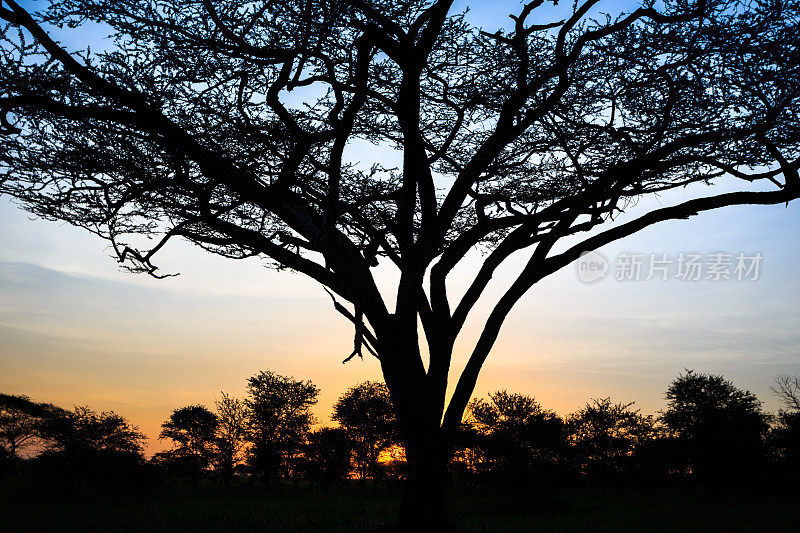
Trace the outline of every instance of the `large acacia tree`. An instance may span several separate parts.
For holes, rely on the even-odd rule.
[[[604,16],[601,0],[585,0],[555,11],[537,0],[519,6],[505,29],[475,29],[445,0],[304,0],[235,2],[227,0],[54,0],[34,15],[12,0],[3,0],[0,76],[1,190],[44,219],[63,220],[109,239],[120,262],[132,269],[158,276],[156,255],[170,239],[183,238],[215,253],[235,258],[259,256],[315,279],[334,295],[336,308],[355,324],[355,356],[366,349],[378,357],[403,432],[409,464],[409,486],[402,516],[422,524],[441,516],[445,468],[452,440],[481,369],[511,308],[537,282],[591,250],[660,222],[736,204],[783,204],[798,197],[799,8],[796,0],[651,0],[618,16]],[[494,305],[448,401],[446,393],[454,342],[497,268],[518,251],[528,260]],[[641,196],[720,179],[740,190],[710,191],[621,223],[605,224]],[[98,51],[67,49],[51,37],[53,27],[84,27],[110,32]],[[479,246],[487,253],[466,291],[455,298],[448,291],[448,274]],[[397,287],[380,290],[370,268],[382,263],[400,271]],[[376,161],[355,161],[353,146],[376,144]],[[395,169],[382,158],[388,152],[399,161]]]

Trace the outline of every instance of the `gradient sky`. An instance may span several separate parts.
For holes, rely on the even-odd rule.
[[[269,270],[257,259],[234,261],[216,257],[185,244],[172,245],[161,254],[161,269],[182,275],[161,281],[118,271],[103,241],[67,225],[34,220],[3,197],[0,201],[0,392],[20,394],[68,407],[77,403],[122,412],[152,438],[172,409],[192,402],[211,406],[219,390],[242,396],[246,378],[263,368],[313,381],[323,389],[317,411],[324,422],[336,397],[349,386],[365,379],[379,379],[379,366],[373,358],[341,365],[352,346],[352,329],[333,309],[322,288],[298,275]],[[723,374],[740,386],[756,393],[770,410],[778,407],[768,388],[777,373],[800,374],[800,283],[797,272],[800,261],[800,206],[736,207],[654,227],[600,250],[611,261],[620,253],[759,253],[764,256],[758,281],[617,281],[612,277],[591,285],[581,284],[572,265],[536,286],[511,314],[477,384],[476,395],[500,388],[532,394],[545,406],[566,415],[592,398],[609,396],[618,401],[632,401],[647,414],[663,408],[665,387],[684,368]],[[517,2],[473,3],[470,17],[490,29],[504,23],[507,13],[519,10]],[[482,319],[474,318],[457,348],[454,367],[461,368]],[[487,293],[487,302],[512,280],[519,259],[498,275]],[[694,194],[682,191],[640,203],[629,215]],[[457,275],[453,286],[461,285],[478,262],[473,258]],[[151,438],[150,452],[164,445]],[[391,276],[380,274],[388,291]]]

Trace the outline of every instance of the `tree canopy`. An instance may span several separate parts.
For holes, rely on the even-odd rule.
[[[17,459],[23,450],[43,441],[43,428],[49,418],[61,415],[64,411],[50,404],[38,403],[23,395],[0,394],[0,443],[11,458]]]
[[[732,423],[742,423],[750,425],[755,431],[763,431],[767,426],[765,415],[761,408],[761,401],[750,391],[738,389],[732,382],[719,375],[697,373],[692,370],[687,370],[672,382],[666,392],[667,407],[662,416],[662,420],[669,429],[689,438],[698,437],[707,429],[707,425],[723,426]]]
[[[775,377],[775,382],[771,389],[786,410],[790,412],[800,412],[800,376],[797,375],[781,374]]]
[[[308,442],[305,448],[305,454],[312,483],[319,478],[325,487],[329,487],[348,476],[351,470],[352,442],[343,428],[324,427],[313,431],[308,434]]]
[[[492,479],[500,485],[511,485],[520,488],[542,482],[564,464],[567,450],[567,436],[564,420],[554,412],[544,408],[532,396],[500,390],[488,395],[488,399],[476,398],[469,405],[465,422],[456,444],[460,449],[457,453],[463,456],[467,473],[472,469],[485,479]]]
[[[348,389],[337,401],[334,405],[331,419],[339,423],[352,443],[358,474],[363,480],[370,475],[376,483],[377,477],[378,460],[381,452],[400,441],[396,418],[391,401],[389,391],[383,382],[366,381]]]
[[[140,430],[123,416],[113,411],[106,411],[98,412],[87,406],[76,406],[70,411],[60,410],[60,415],[47,418],[41,429],[41,434],[48,442],[48,449],[70,453],[74,451],[95,451],[119,453],[141,454],[144,447],[143,442],[146,437]]]
[[[302,447],[306,435],[315,421],[311,409],[318,401],[319,388],[311,382],[280,375],[271,371],[263,371],[248,379],[246,405],[249,412],[249,425],[250,439],[253,443],[250,453],[249,461],[256,471],[268,478],[274,478],[282,472],[292,470],[293,460]]]
[[[567,421],[570,431],[572,443],[577,449],[577,453],[583,460],[582,468],[589,471],[593,470],[608,474],[621,470],[638,448],[656,435],[652,416],[645,416],[632,407],[633,403],[612,402],[610,398],[593,399],[584,407],[571,415]]]
[[[762,410],[762,404],[752,392],[739,389],[730,381],[719,375],[697,373],[688,369],[671,383],[666,391],[667,407],[662,414],[661,419],[666,427],[686,443],[689,463],[701,476],[721,482],[734,476],[753,476],[763,459],[764,449],[763,439],[769,427],[770,416]]]
[[[496,458],[506,459],[509,463],[508,467],[522,471],[530,467],[532,462],[545,458],[549,460],[562,451],[566,434],[563,420],[554,412],[543,408],[533,397],[501,390],[490,394],[488,400],[476,399],[470,403],[467,422],[481,434],[487,436],[488,440],[485,444],[490,454]]]
[[[215,400],[216,414],[218,422],[216,434],[216,460],[228,479],[232,476],[234,468],[241,458],[247,434],[248,411],[244,402],[221,391],[220,399]]]
[[[162,423],[162,429],[159,435],[159,439],[170,439],[176,448],[172,451],[174,455],[189,460],[195,482],[199,479],[199,474],[209,466],[215,455],[216,434],[219,423],[217,416],[202,405],[190,405],[173,410],[168,419]]]
[[[800,479],[800,375],[779,374],[775,379],[775,383],[771,390],[777,396],[783,407],[779,412],[776,418],[777,423],[772,430],[772,438],[780,449],[780,454],[786,461],[786,465],[795,481]]]

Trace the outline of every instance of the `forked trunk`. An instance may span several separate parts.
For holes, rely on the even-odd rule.
[[[448,360],[452,345],[446,346],[446,342],[438,342],[431,346],[431,365],[426,373],[419,358],[416,330],[411,334],[405,335],[399,334],[387,344],[393,352],[381,356],[382,370],[391,394],[404,445],[407,464],[406,480],[400,508],[400,526],[402,531],[415,532],[439,532],[452,530],[446,518],[447,469],[450,451],[450,439],[442,426],[444,397],[447,383],[446,365],[442,366],[442,361]],[[417,356],[411,359],[420,363],[417,367],[406,362],[409,358],[398,355],[411,352]]]

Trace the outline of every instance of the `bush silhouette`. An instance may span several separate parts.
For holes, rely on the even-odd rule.
[[[763,468],[766,454],[765,436],[769,426],[769,416],[762,411],[760,401],[751,392],[737,388],[722,376],[698,373],[688,370],[673,381],[666,392],[667,408],[660,417],[667,429],[684,444],[686,465],[703,483],[712,485],[737,484],[753,480]]]

